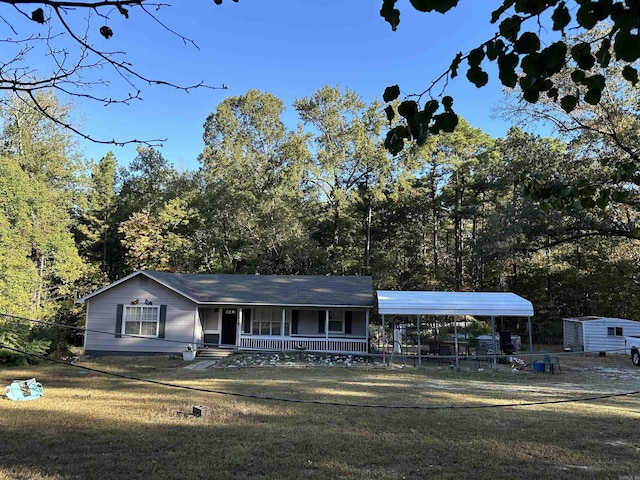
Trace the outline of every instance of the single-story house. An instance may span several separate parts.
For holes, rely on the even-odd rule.
[[[640,321],[616,318],[592,316],[581,317],[563,318],[563,335],[565,348],[575,351],[594,352],[603,352],[625,354],[624,336],[640,335]]]
[[[209,347],[232,347],[239,350],[301,350],[355,354],[368,352],[368,329],[370,312],[374,305],[374,294],[371,276],[251,275],[229,274],[186,274],[150,271],[137,271],[78,300],[86,305],[86,327],[84,348],[87,354],[140,353],[175,353],[183,351],[190,345],[197,349]]]

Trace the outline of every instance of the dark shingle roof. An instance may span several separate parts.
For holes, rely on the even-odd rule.
[[[367,276],[324,276],[213,274],[183,274],[167,272],[143,271],[141,273],[175,291],[201,304],[266,305],[289,306],[335,306],[374,307],[374,296],[372,278]]]

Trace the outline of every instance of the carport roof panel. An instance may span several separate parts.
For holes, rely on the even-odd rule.
[[[530,317],[534,314],[532,303],[514,293],[506,292],[448,292],[426,291],[396,291],[378,290],[377,294],[378,300],[378,312],[383,315],[461,315],[484,316],[507,316]]]

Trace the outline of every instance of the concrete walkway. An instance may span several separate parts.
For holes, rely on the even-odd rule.
[[[186,369],[205,369],[217,364],[219,360],[201,360],[190,364],[184,367]]]

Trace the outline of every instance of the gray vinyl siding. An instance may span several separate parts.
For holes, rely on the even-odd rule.
[[[319,332],[319,310],[303,310],[299,310],[298,325],[298,331],[297,335],[302,336],[325,336],[325,334]],[[350,334],[339,334],[331,333],[329,337],[363,337],[367,335],[366,315],[366,311],[360,311],[350,310],[352,313],[352,330]]]
[[[152,280],[138,276],[113,287],[87,300],[87,314],[85,344],[85,349],[89,354],[110,352],[127,353],[177,353],[183,351],[187,345],[194,343],[194,335],[198,336],[194,329],[197,325],[197,309],[194,303]],[[115,335],[117,308],[118,304],[129,305],[137,299],[141,304],[148,300],[155,306],[166,305],[165,338],[122,337],[118,339]]]

